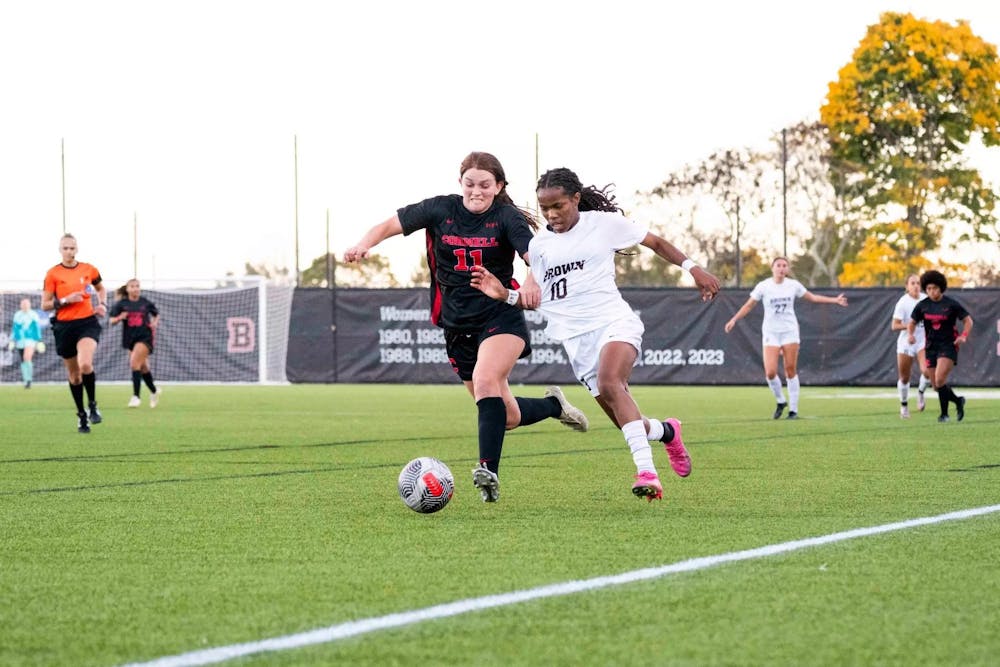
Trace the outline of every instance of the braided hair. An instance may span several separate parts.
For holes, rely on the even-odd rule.
[[[615,202],[615,197],[611,191],[615,184],[607,184],[602,189],[592,185],[588,186],[583,186],[578,176],[568,168],[560,167],[545,172],[540,178],[537,184],[536,191],[545,188],[561,188],[568,195],[580,194],[580,201],[578,207],[580,211],[599,211],[624,213],[623,209]]]
[[[491,173],[498,184],[502,184],[500,191],[495,198],[498,203],[514,206],[533,230],[537,230],[539,225],[533,213],[515,204],[507,191],[508,182],[503,168],[499,160],[494,155],[484,152],[472,152],[465,157],[460,166],[460,179],[469,169],[477,169]]]

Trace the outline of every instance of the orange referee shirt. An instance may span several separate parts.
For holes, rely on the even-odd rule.
[[[75,292],[85,291],[89,285],[99,285],[102,279],[96,267],[87,263],[79,262],[71,268],[60,263],[51,268],[46,274],[43,289],[54,294],[57,300]],[[84,298],[81,302],[62,305],[56,312],[56,320],[65,321],[82,319],[94,315],[94,309],[91,298]]]

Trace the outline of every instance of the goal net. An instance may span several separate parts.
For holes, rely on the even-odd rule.
[[[219,280],[209,288],[172,287],[165,281],[147,281],[142,283],[142,295],[154,303],[161,314],[151,364],[156,381],[203,383],[284,383],[292,299],[294,288],[251,277]],[[0,383],[21,383],[20,354],[10,344],[12,318],[25,297],[39,314],[46,351],[34,356],[34,382],[66,381],[66,374],[62,361],[57,355],[47,312],[40,310],[41,290],[14,287],[0,290]],[[99,382],[131,380],[128,353],[121,345],[121,326],[109,326],[106,317],[94,368]],[[126,281],[107,281],[109,309],[118,297],[114,291]]]

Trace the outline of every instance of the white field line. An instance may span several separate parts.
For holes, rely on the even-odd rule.
[[[898,401],[899,397],[898,391],[887,390],[880,392],[852,392],[812,393],[808,394],[808,399],[894,399]],[[988,389],[959,389],[957,393],[971,399],[1000,400],[1000,392]],[[936,398],[937,392],[929,386],[926,393]],[[916,393],[916,387],[911,387],[909,399],[913,400]]]
[[[642,569],[619,574],[544,586],[526,590],[467,599],[406,612],[348,622],[300,633],[245,643],[222,646],[163,657],[146,662],[130,663],[126,667],[186,667],[211,664],[259,653],[287,650],[336,641],[381,630],[398,627],[539,599],[566,595],[653,579],[676,573],[700,570],[727,563],[756,559],[853,539],[928,525],[982,516],[1000,511],[1000,505],[992,505],[871,527],[861,528],[815,537],[780,543],[747,550],[691,559],[663,566]]]

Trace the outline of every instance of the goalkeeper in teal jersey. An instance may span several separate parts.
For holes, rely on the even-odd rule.
[[[33,376],[33,357],[36,350],[40,345],[42,338],[40,320],[36,311],[31,308],[31,302],[27,297],[20,301],[20,309],[13,315],[12,330],[12,341],[21,356],[21,371],[25,389],[31,388]]]

